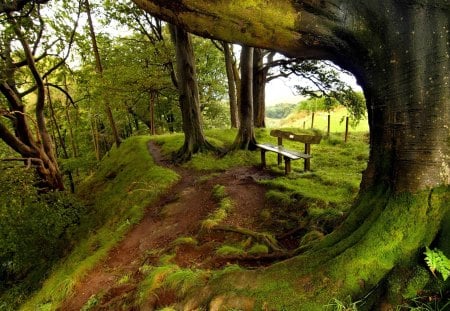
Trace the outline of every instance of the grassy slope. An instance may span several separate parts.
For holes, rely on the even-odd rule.
[[[147,147],[148,137],[133,137],[125,141],[119,149],[112,150],[101,162],[98,171],[87,179],[80,187],[79,194],[92,208],[92,212],[84,222],[85,231],[96,230],[76,246],[66,259],[58,264],[43,285],[42,289],[35,294],[29,301],[22,306],[21,310],[55,310],[64,299],[71,291],[76,282],[80,279],[103,258],[114,245],[119,241],[132,226],[140,221],[147,206],[156,200],[160,194],[166,191],[179,178],[173,171],[156,166],[148,152]]]
[[[76,282],[92,268],[119,241],[132,225],[140,220],[145,206],[152,201],[178,177],[172,172],[154,165],[146,149],[147,137],[137,137],[126,140],[119,150],[114,150],[103,161],[97,173],[90,177],[81,188],[80,193],[93,207],[96,222],[106,222],[106,224],[79,244],[67,258],[57,266],[44,284],[43,288],[23,306],[21,310],[54,310],[69,293]],[[268,198],[274,202],[295,204],[301,199],[310,208],[309,213],[314,217],[329,217],[330,211],[335,209],[337,217],[348,209],[357,191],[362,171],[367,160],[368,148],[365,133],[351,135],[348,144],[343,143],[341,135],[332,135],[330,139],[312,147],[313,159],[311,165],[313,172],[303,173],[303,161],[292,161],[293,173],[287,177],[283,175],[283,168],[276,167],[276,154],[268,153],[267,158],[269,169],[279,174],[279,177],[263,182],[269,188]],[[259,152],[237,151],[217,159],[213,154],[196,154],[191,161],[184,165],[190,168],[204,171],[208,174],[232,167],[250,165],[258,165],[260,160]],[[206,132],[210,142],[220,147],[226,147],[232,143],[236,134],[236,130],[211,130]],[[154,139],[162,146],[163,153],[169,154],[182,146],[183,134],[160,135]],[[269,136],[269,129],[261,129],[256,132],[258,141],[276,143],[276,138]],[[287,142],[287,147],[302,150],[302,144]],[[94,225],[91,220],[90,227]]]

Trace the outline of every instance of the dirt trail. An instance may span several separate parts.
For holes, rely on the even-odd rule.
[[[73,294],[64,303],[60,310],[80,310],[93,294],[101,297],[101,303],[94,309],[99,310],[113,310],[116,304],[128,299],[132,302],[139,280],[143,278],[138,269],[145,263],[153,264],[157,258],[154,254],[154,250],[164,250],[173,241],[179,237],[188,236],[197,236],[200,231],[200,222],[217,208],[217,203],[212,196],[212,189],[217,183],[225,186],[228,194],[235,204],[234,212],[226,219],[225,224],[241,226],[251,229],[257,229],[258,225],[257,218],[264,206],[264,200],[265,188],[255,182],[262,174],[258,169],[250,167],[238,168],[212,175],[210,179],[205,177],[208,173],[204,174],[188,169],[170,166],[162,157],[157,146],[149,142],[149,150],[158,165],[169,166],[177,172],[181,177],[180,181],[175,185],[156,203],[148,207],[142,221],[133,228],[116,247],[111,250],[107,257],[91,271],[75,288]],[[177,264],[188,267],[200,267],[216,266],[221,263],[212,259],[216,245],[213,240],[220,240],[222,234],[216,233],[208,237],[202,234],[204,246],[194,249],[185,249],[176,256]],[[128,275],[131,281],[121,285],[119,279]]]

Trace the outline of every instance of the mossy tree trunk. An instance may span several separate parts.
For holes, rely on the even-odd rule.
[[[176,154],[174,160],[178,162],[183,162],[189,160],[195,153],[215,149],[206,139],[203,132],[199,99],[199,95],[196,72],[195,59],[192,45],[188,33],[180,27],[170,25],[172,39],[175,45],[176,53],[176,63],[180,106],[182,114],[183,131],[185,136],[184,144]]]
[[[360,194],[346,220],[337,230],[314,245],[304,254],[272,266],[261,271],[231,274],[209,284],[202,296],[207,300],[221,292],[245,295],[251,292],[256,304],[298,310],[319,310],[334,297],[340,298],[367,299],[368,305],[380,300],[380,291],[389,288],[384,282],[391,284],[392,293],[399,288],[392,285],[397,270],[414,263],[420,258],[424,246],[430,245],[441,227],[444,214],[449,210],[450,158],[450,73],[450,3],[444,0],[428,1],[354,1],[350,0],[316,1],[283,0],[275,2],[259,1],[243,1],[233,5],[228,1],[215,1],[213,5],[206,0],[194,0],[168,3],[156,0],[133,0],[145,9],[163,18],[181,23],[191,31],[204,35],[266,48],[274,48],[289,55],[302,58],[329,59],[353,73],[362,87],[367,101],[370,130],[370,155],[367,169],[363,175]],[[199,303],[197,298],[186,303]],[[282,285],[272,282],[282,279]]]

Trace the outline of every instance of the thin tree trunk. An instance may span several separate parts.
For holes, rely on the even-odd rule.
[[[265,88],[267,80],[267,70],[264,66],[264,54],[262,49],[255,48],[253,58],[253,100],[254,122],[254,126],[258,128],[265,128]]]
[[[151,135],[156,135],[155,120],[155,99],[156,95],[153,91],[150,95],[150,117],[151,131]]]
[[[93,144],[96,157],[96,161],[100,161],[101,157],[100,152],[99,138],[97,122],[96,121],[96,117],[94,116],[95,117],[91,117],[91,131]]]
[[[228,85],[228,91],[230,108],[230,112],[231,128],[238,128],[239,124],[238,110],[237,89],[237,85],[235,77],[233,70],[233,56],[230,48],[230,44],[221,40],[222,47],[223,46],[227,77]]]
[[[96,71],[99,75],[101,80],[103,81],[103,69],[100,55],[98,47],[97,42],[95,31],[92,19],[90,7],[89,0],[85,0],[86,13],[87,13],[89,29],[92,42],[93,50],[95,58],[96,66]],[[105,110],[112,132],[116,147],[120,147],[121,140],[118,132],[117,127],[111,108],[109,100],[105,96],[104,100]]]

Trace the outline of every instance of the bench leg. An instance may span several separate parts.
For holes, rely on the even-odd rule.
[[[262,168],[266,168],[266,160],[265,156],[266,150],[262,149],[261,149],[261,164]]]
[[[280,154],[276,155],[279,157],[277,157],[278,161],[278,165],[279,167],[282,163],[282,155]]]
[[[284,157],[285,161],[285,175],[288,175],[291,171],[291,159],[287,157]]]
[[[304,167],[304,171],[310,171],[310,158],[305,158]],[[305,144],[305,154],[308,154],[308,156],[311,152],[311,148],[310,144]]]
[[[310,159],[308,158],[305,159],[304,167],[304,171],[310,171]]]

